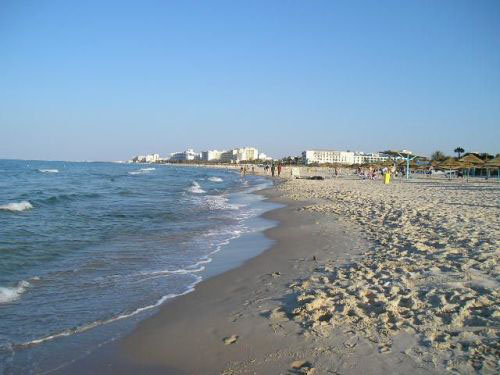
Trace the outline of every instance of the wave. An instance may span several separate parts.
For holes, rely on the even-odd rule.
[[[146,168],[142,168],[138,170],[128,172],[128,174],[133,175],[139,175],[148,173],[154,170],[156,170],[157,169],[153,167],[150,167]]]
[[[15,347],[22,348],[30,347],[48,341],[58,338],[84,332],[90,330],[99,326],[107,324],[134,316],[144,311],[146,311],[159,306],[169,299],[187,294],[195,290],[195,286],[200,282],[202,278],[198,276],[196,281],[189,285],[187,290],[181,293],[177,294],[172,293],[161,297],[161,298],[151,305],[138,308],[136,310],[129,312],[125,312],[115,317],[107,319],[95,321],[75,328],[69,329],[27,342],[15,345]]]
[[[59,170],[57,169],[38,169],[39,172],[46,173],[59,173]]]
[[[237,210],[242,207],[243,207],[243,205],[233,204],[229,203],[229,202],[228,198],[222,195],[209,195],[205,197],[205,201],[208,206],[211,210],[226,210],[224,209],[233,210]]]
[[[11,203],[4,205],[0,205],[0,210],[5,210],[14,212],[18,212],[31,209],[33,208],[32,204],[28,201],[20,201],[22,202]]]
[[[191,186],[186,190],[192,193],[199,194],[207,193],[206,192],[206,191],[202,189],[198,183],[199,182],[193,181]]]
[[[223,182],[223,179],[218,177],[209,177],[208,180],[214,182]]]
[[[176,274],[188,274],[200,272],[204,270],[206,268],[203,266],[195,268],[197,266],[199,266],[199,262],[194,265],[188,267],[185,269],[170,270],[148,271],[140,272],[139,275],[146,275],[144,276],[153,275]]]
[[[30,283],[26,281],[20,281],[16,287],[0,287],[0,303],[7,303],[12,302],[18,299],[22,293],[24,293],[26,289],[30,286]]]

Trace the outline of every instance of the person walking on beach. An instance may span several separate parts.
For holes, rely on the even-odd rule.
[[[279,163],[277,169],[278,173],[278,177],[280,176],[282,169],[282,165],[280,164]]]
[[[273,178],[275,174],[275,167],[274,162],[271,166],[271,172]]]

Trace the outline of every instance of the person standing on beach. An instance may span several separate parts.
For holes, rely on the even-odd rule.
[[[278,178],[280,176],[282,168],[282,165],[280,164],[279,163],[277,168],[278,174]]]
[[[271,166],[271,172],[273,178],[275,174],[275,167],[274,162]]]

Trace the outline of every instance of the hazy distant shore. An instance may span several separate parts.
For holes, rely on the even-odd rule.
[[[122,373],[142,372],[175,374],[316,373],[376,374],[393,373],[498,373],[498,326],[500,314],[498,288],[499,188],[497,184],[464,184],[420,180],[386,186],[379,181],[343,178],[322,181],[290,180],[264,193],[270,198],[287,206],[264,215],[281,223],[265,233],[276,242],[271,248],[240,267],[200,283],[194,292],[167,303],[157,315],[140,324],[133,333],[116,344],[107,347],[69,369],[71,372]]]

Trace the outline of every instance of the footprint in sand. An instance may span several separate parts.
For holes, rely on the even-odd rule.
[[[353,348],[357,346],[359,339],[359,337],[358,336],[354,336],[344,342],[344,346],[347,348]]]
[[[228,345],[236,343],[239,337],[240,336],[234,335],[230,335],[232,336],[226,337],[223,340],[223,341],[225,345]]]
[[[310,362],[309,362],[305,360],[297,360],[291,363],[291,367],[294,369],[310,368],[311,366]]]

